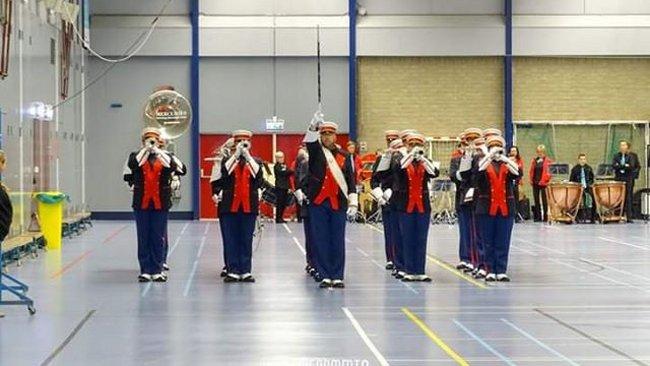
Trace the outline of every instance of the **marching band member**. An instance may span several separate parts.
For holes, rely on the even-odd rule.
[[[218,205],[223,195],[220,186],[214,182],[220,180],[222,166],[224,159],[229,159],[231,152],[235,148],[234,139],[231,137],[226,140],[227,141],[215,150],[215,154],[214,161],[211,173],[210,181],[212,193],[212,199],[215,205]],[[227,250],[225,244],[223,247],[223,257],[224,265],[219,277],[223,278],[227,276],[228,272],[227,266],[225,264],[228,257],[226,253]],[[222,243],[226,242],[224,235],[223,221],[219,220],[220,231],[222,239]]]
[[[395,130],[387,130],[385,134],[386,143],[388,148],[383,155],[378,156],[374,164],[371,179],[371,193],[382,213],[382,223],[384,231],[385,249],[386,259],[387,263],[385,267],[388,271],[395,269],[394,261],[394,252],[395,254],[393,239],[391,231],[391,211],[387,201],[384,196],[384,192],[392,187],[392,176],[384,173],[390,173],[390,166],[394,149],[391,142],[396,141],[401,144],[399,137],[399,132]]]
[[[140,265],[140,274],[138,278],[140,282],[167,282],[167,277],[163,272],[164,250],[168,212],[171,206],[171,174],[179,169],[176,161],[169,153],[161,150],[158,146],[161,135],[159,130],[155,128],[145,128],[142,133],[142,149],[130,154],[125,164],[124,179],[133,190],[133,198],[132,205],[135,216],[138,240],[138,258]]]
[[[473,152],[474,141],[482,135],[482,130],[475,128],[468,128],[460,135],[462,155],[452,159],[450,166],[450,179],[456,184],[456,192],[455,207],[457,212],[459,231],[459,263],[456,267],[459,271],[469,272],[473,271],[475,267],[471,259],[471,252],[473,237],[473,193],[471,176],[474,151]]]
[[[484,247],[486,269],[488,273],[484,280],[491,282],[496,281],[509,282],[510,278],[506,275],[511,236],[516,212],[516,204],[513,191],[514,183],[520,172],[516,162],[508,158],[504,152],[505,140],[500,136],[490,136],[486,142],[488,153],[479,160],[476,175],[476,183],[477,194],[476,211],[480,227],[481,237]]]
[[[172,172],[170,185],[172,192],[172,197],[174,193],[180,190],[180,177],[187,175],[187,168],[174,153],[168,152],[166,149],[168,142],[165,138],[161,137],[159,141],[159,148],[170,155],[175,162],[177,167],[175,171]],[[168,230],[167,226],[168,220],[165,223],[165,229],[164,254],[163,267],[162,265],[164,271],[169,271],[169,266],[167,262],[167,259],[169,251]]]
[[[431,212],[428,182],[439,175],[439,163],[430,162],[426,157],[424,149],[425,137],[420,134],[410,134],[407,138],[408,153],[399,160],[393,160],[393,173],[395,181],[395,188],[394,197],[402,240],[405,275],[402,281],[416,281],[431,282],[431,278],[425,274],[426,250]]]
[[[227,274],[224,278],[224,282],[256,282],[251,273],[252,267],[252,244],[256,221],[259,211],[259,196],[258,191],[263,184],[262,161],[252,156],[250,152],[252,132],[244,130],[237,130],[232,133],[233,142],[229,157],[221,161],[221,168],[212,178],[212,193],[217,196],[219,203],[218,210],[221,225]],[[219,201],[219,193],[221,197]]]
[[[345,234],[346,218],[355,219],[358,208],[358,197],[356,191],[355,171],[351,157],[336,144],[336,134],[339,126],[333,122],[322,122],[322,114],[317,113],[311,123],[304,139],[309,156],[306,198],[309,202],[309,218],[313,241],[315,245],[316,261],[317,270],[322,278],[320,288],[344,288]]]
[[[288,168],[287,164],[285,164],[285,157],[283,151],[279,151],[275,153],[276,162],[273,169],[274,173],[275,181],[274,191],[276,195],[277,202],[276,207],[276,214],[275,223],[287,223],[284,219],[284,214],[287,204],[290,192],[290,178],[294,173],[294,171]]]

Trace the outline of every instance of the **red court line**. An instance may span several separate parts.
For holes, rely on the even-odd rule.
[[[85,251],[79,256],[56,272],[51,275],[51,279],[55,279],[62,276],[66,272],[71,268],[82,261],[92,253],[94,249],[90,249]],[[102,241],[102,244],[106,244],[119,235],[123,231],[129,226],[125,225],[120,228],[112,232],[107,238]]]
[[[80,262],[93,252],[91,251],[93,250],[87,250],[71,262],[66,265],[51,275],[51,279],[55,279],[61,276],[72,267]]]

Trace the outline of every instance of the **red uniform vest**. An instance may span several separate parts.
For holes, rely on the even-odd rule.
[[[501,215],[505,217],[509,215],[509,210],[507,202],[506,189],[507,184],[508,170],[505,165],[501,165],[498,174],[493,164],[487,166],[487,174],[490,186],[490,201],[489,216],[496,216],[500,210],[501,211]]]
[[[422,193],[423,191],[423,184],[425,172],[425,168],[423,164],[419,163],[419,164],[412,163],[407,168],[408,186],[409,184],[408,195],[408,201],[406,209],[406,213],[413,213],[416,209],[418,213],[424,213],[424,206]]]
[[[250,181],[251,173],[245,163],[237,163],[234,169],[234,177],[233,198],[230,212],[237,213],[241,207],[244,213],[251,213],[250,194]]]
[[[160,210],[162,207],[160,196],[160,178],[163,166],[161,162],[157,159],[152,162],[148,161],[143,164],[141,168],[143,173],[144,189],[141,205],[141,209],[149,209],[150,201],[153,201],[154,209]]]
[[[338,193],[340,189],[328,165],[325,171],[325,175],[322,186],[320,192],[317,196],[314,201],[315,204],[322,204],[328,198],[331,206],[333,210],[338,210],[340,207],[339,197]],[[338,165],[343,170],[345,163],[345,157],[341,154],[336,154],[335,158]]]

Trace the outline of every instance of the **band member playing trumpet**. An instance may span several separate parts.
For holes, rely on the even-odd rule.
[[[258,191],[263,184],[262,161],[250,154],[252,132],[244,130],[237,130],[232,133],[233,143],[228,157],[219,162],[220,168],[211,179],[213,197],[217,196],[219,218],[221,222],[225,260],[227,274],[224,278],[224,282],[255,282],[252,272],[252,244],[256,220],[259,212],[259,198]]]
[[[407,154],[398,160],[393,160],[392,169],[395,180],[393,198],[395,202],[402,239],[405,275],[402,281],[416,281],[431,282],[431,278],[425,274],[426,250],[431,213],[429,190],[429,181],[439,175],[439,163],[432,162],[426,158],[424,149],[425,139],[423,135],[415,133],[407,136]]]
[[[391,212],[387,199],[383,196],[386,190],[391,189],[392,183],[392,174],[384,174],[390,171],[390,165],[394,149],[390,148],[393,141],[397,141],[401,143],[399,139],[399,132],[395,130],[385,131],[385,138],[387,146],[387,150],[380,156],[378,156],[373,166],[371,181],[371,194],[374,199],[381,210],[382,216],[382,223],[384,230],[385,249],[386,261],[386,269],[391,270],[395,269],[394,259],[395,247],[391,231]]]
[[[355,172],[352,159],[346,152],[336,145],[336,134],[339,126],[333,122],[323,122],[321,113],[317,113],[310,125],[304,139],[309,156],[306,198],[309,202],[309,217],[315,248],[317,270],[322,278],[320,284],[321,288],[344,288],[345,241],[346,213],[348,219],[354,219],[357,213],[358,205],[358,196],[356,192],[356,185]]]
[[[126,161],[124,171],[124,179],[133,190],[133,198],[132,205],[135,216],[138,240],[138,258],[140,266],[139,282],[153,281],[158,282],[166,282],[167,276],[163,273],[164,251],[168,213],[171,206],[171,175],[180,170],[176,160],[167,152],[162,150],[158,147],[161,136],[160,131],[155,128],[145,128],[142,133],[142,148],[138,151],[131,153]]]
[[[500,136],[491,136],[485,141],[488,152],[479,162],[476,173],[476,213],[479,223],[482,243],[484,247],[485,263],[487,272],[486,281],[501,281],[506,282],[511,281],[507,275],[507,267],[511,236],[516,212],[516,204],[513,190],[515,181],[520,175],[519,167],[515,161],[508,158],[504,152],[505,140]]]

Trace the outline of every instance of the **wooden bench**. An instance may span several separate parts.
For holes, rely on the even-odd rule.
[[[44,243],[43,234],[39,232],[31,232],[11,237],[2,242],[2,248],[3,266],[10,262],[16,261],[19,267],[22,263],[21,259],[26,255],[30,255],[34,258],[38,256],[38,249],[44,247]]]

